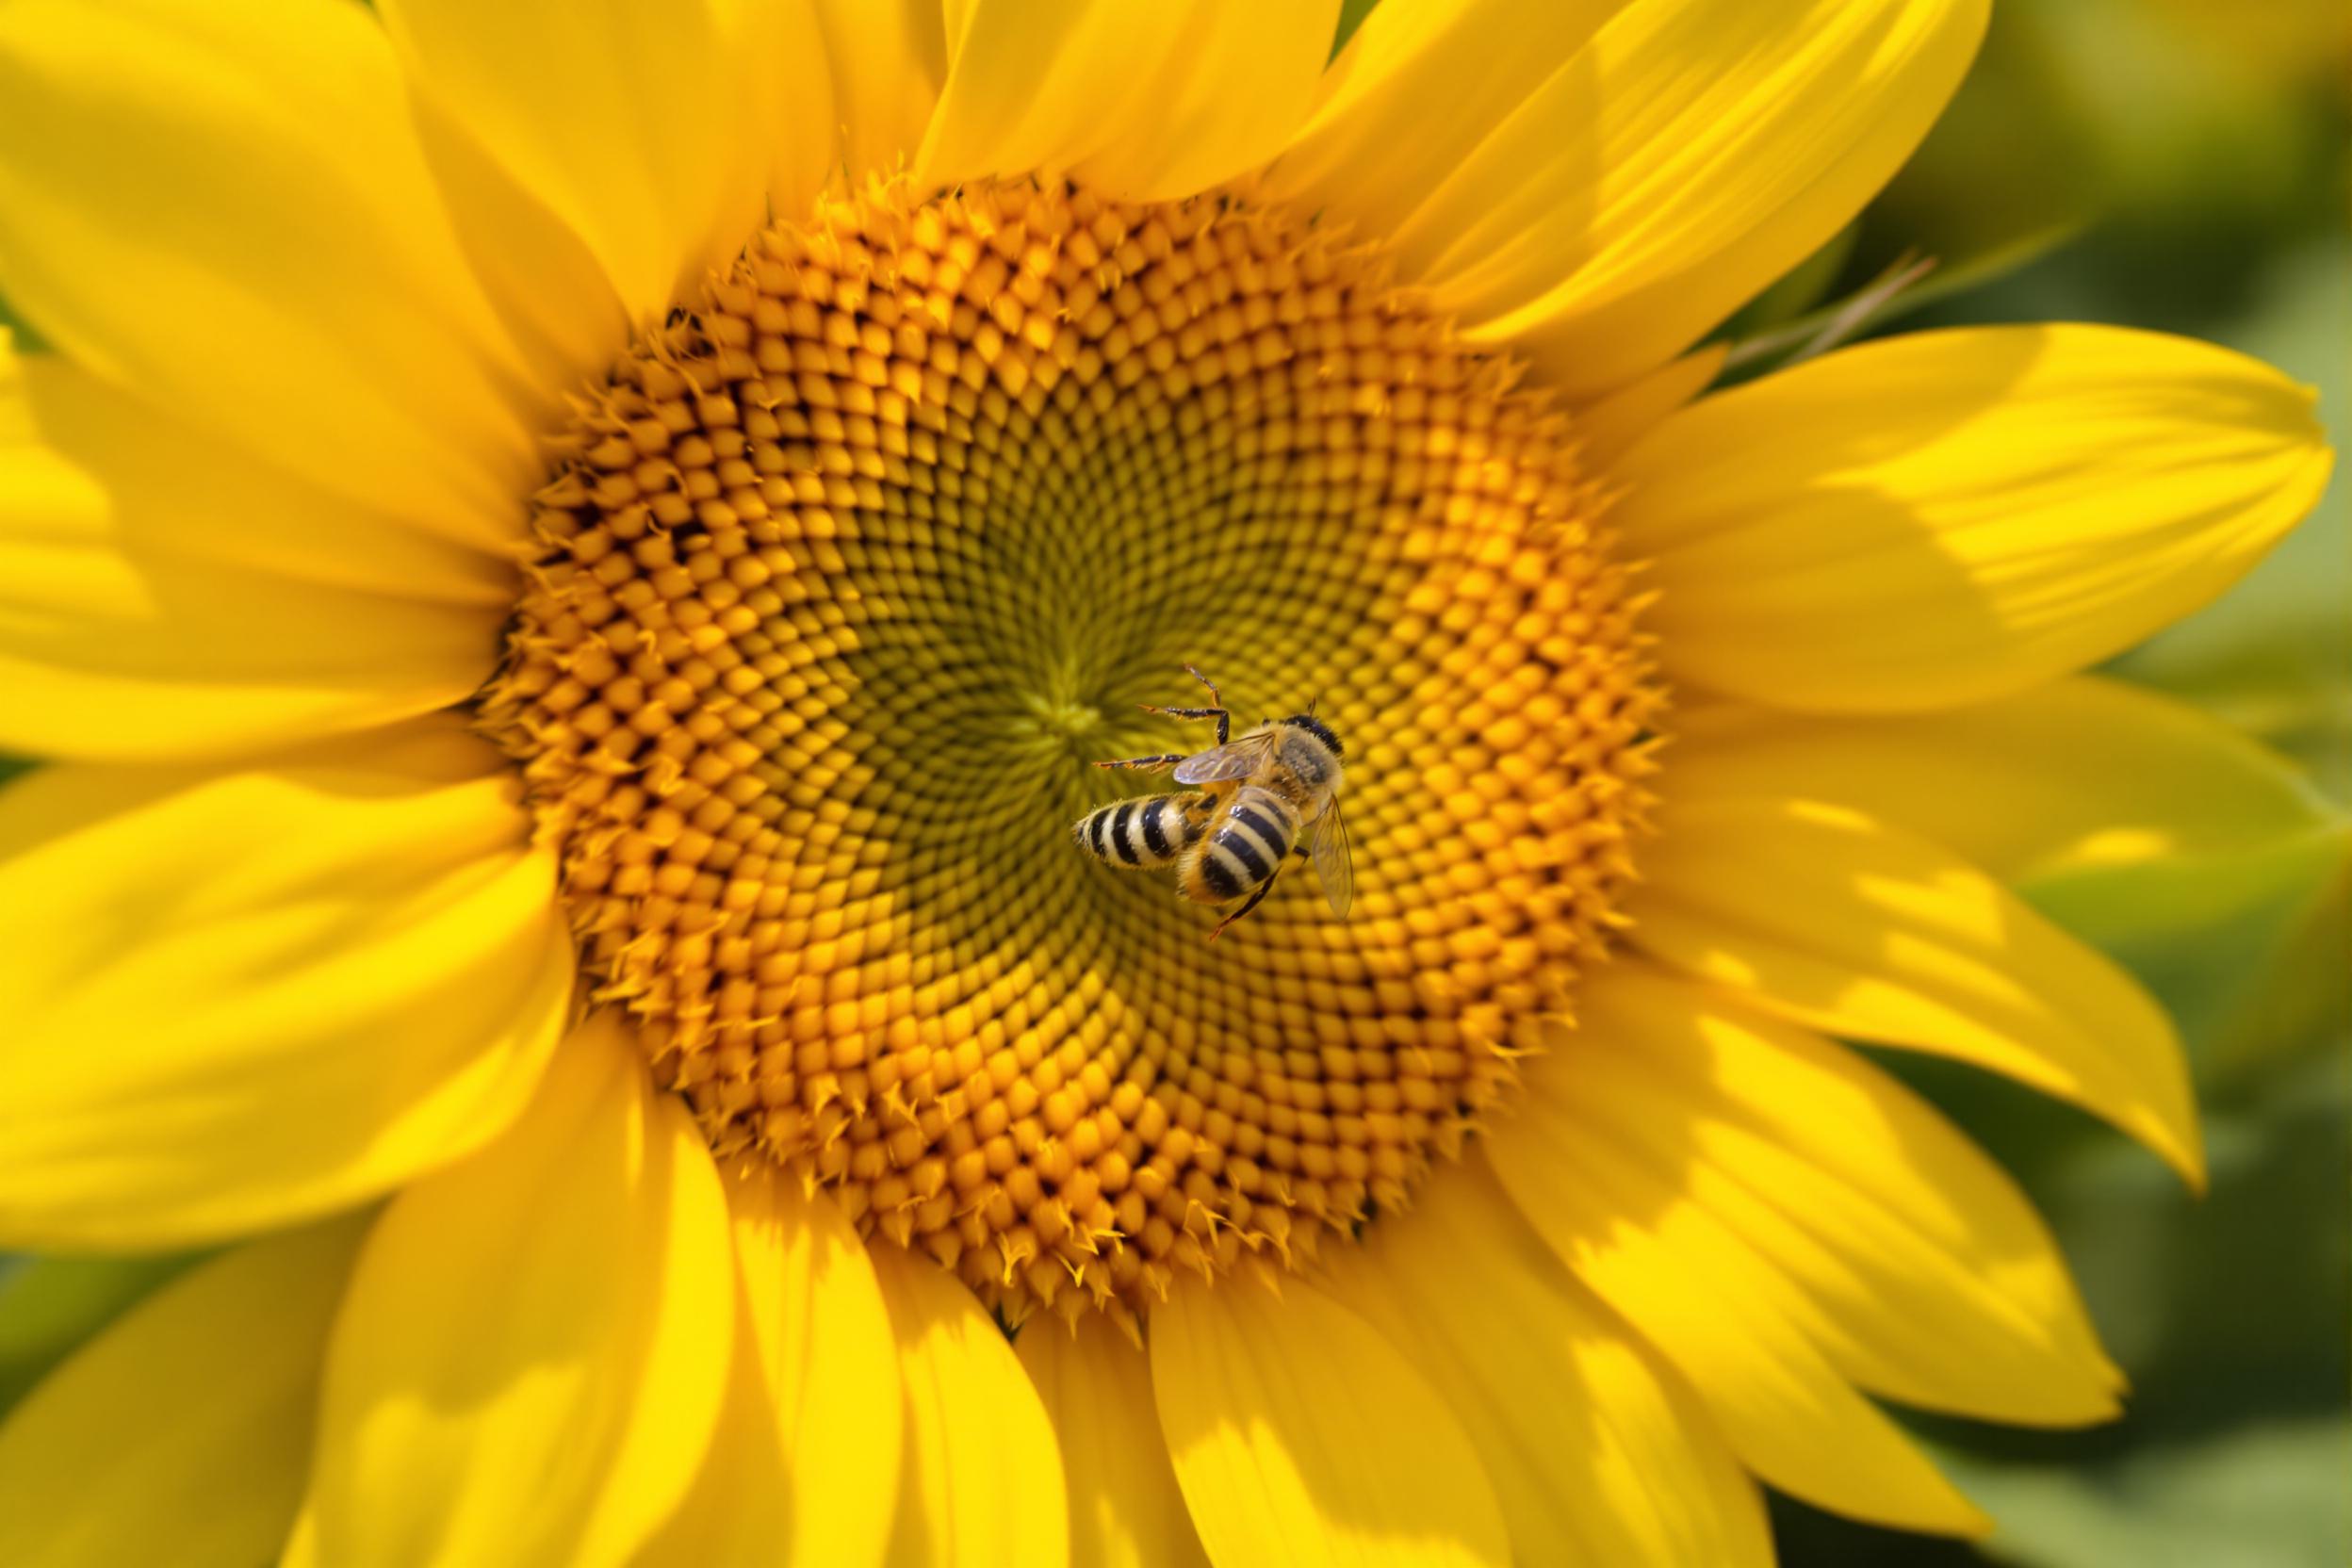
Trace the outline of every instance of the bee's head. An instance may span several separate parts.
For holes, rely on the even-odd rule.
[[[1344,748],[1341,742],[1330,727],[1311,713],[1293,715],[1282,722],[1286,725],[1300,727],[1314,736],[1329,748],[1334,757],[1344,757]]]

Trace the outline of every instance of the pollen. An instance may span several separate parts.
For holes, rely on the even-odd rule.
[[[832,1190],[862,1227],[953,1269],[1004,1315],[1106,1310],[1127,1327],[1169,1292],[1250,1259],[1298,1266],[1398,1204],[1510,1095],[1516,1067],[1606,949],[1642,833],[1660,694],[1597,489],[1578,473],[1571,417],[1395,286],[1380,253],[1240,191],[1142,206],[1031,181],[925,193],[883,181],[769,229],[578,400],[534,507],[535,553],[480,723],[519,760],[543,838],[553,844],[594,1004],[625,1013],[660,1082],[685,1098],[721,1160],[774,1162]],[[1303,861],[1213,946],[1217,910],[1178,900],[1169,878],[1110,869],[1072,845],[1070,825],[1096,805],[1173,785],[1094,760],[1208,748],[1208,727],[1140,710],[1194,700],[1187,662],[1214,674],[1242,726],[1311,704],[1345,742],[1355,906],[1334,915]]]

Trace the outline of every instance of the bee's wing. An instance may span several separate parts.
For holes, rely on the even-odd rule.
[[[1329,904],[1335,913],[1346,918],[1352,904],[1353,879],[1351,853],[1337,793],[1315,822],[1309,855]]]
[[[1173,777],[1180,783],[1196,784],[1243,778],[1256,772],[1263,763],[1275,734],[1271,732],[1251,736],[1189,757],[1178,763],[1173,771]]]

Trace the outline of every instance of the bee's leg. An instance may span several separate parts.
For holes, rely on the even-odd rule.
[[[1212,718],[1216,721],[1217,732],[1217,745],[1227,744],[1230,736],[1231,714],[1221,708],[1196,709],[1168,708],[1141,704],[1141,710],[1154,714],[1187,719]]]
[[[1265,881],[1241,907],[1224,918],[1212,932],[1207,940],[1214,942],[1225,928],[1250,912],[1265,899],[1279,876],[1280,867]]]
[[[1231,719],[1217,684],[1190,663],[1184,665],[1187,673],[1208,689],[1213,706],[1205,708],[1165,708],[1146,705],[1142,710],[1161,715],[1190,719],[1212,718],[1216,720],[1217,744],[1221,746],[1229,743]]]
[[[1186,663],[1185,670],[1209,690],[1213,707],[1199,712],[1215,714],[1217,726],[1217,742],[1220,746],[1228,743],[1230,735],[1230,716],[1226,710],[1221,694],[1216,683],[1194,666]]]
[[[1119,760],[1097,760],[1093,765],[1099,768],[1110,769],[1164,770],[1184,760],[1184,754],[1161,754],[1156,755]]]

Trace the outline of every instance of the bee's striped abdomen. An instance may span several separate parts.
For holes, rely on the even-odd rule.
[[[1198,836],[1204,818],[1205,796],[1192,794],[1152,796],[1118,802],[1094,810],[1079,820],[1073,830],[1080,844],[1095,857],[1114,866],[1132,869],[1159,869],[1174,863]]]
[[[1299,823],[1296,808],[1281,796],[1263,787],[1245,786],[1217,819],[1199,853],[1187,862],[1179,885],[1181,894],[1197,902],[1221,904],[1247,896],[1273,875],[1298,838]]]

